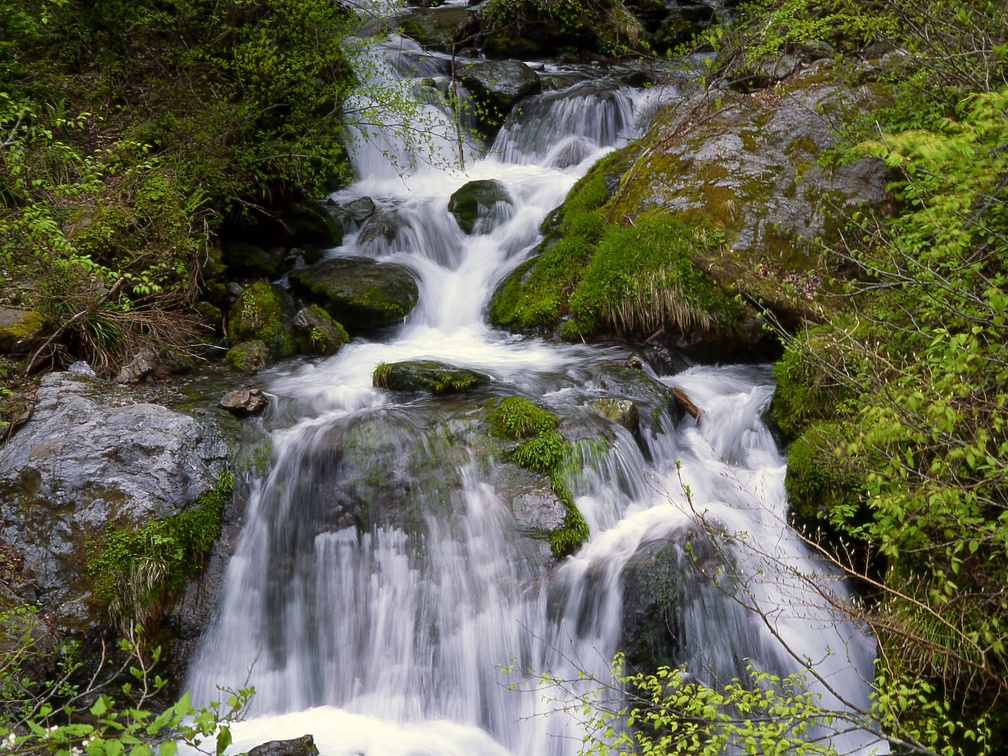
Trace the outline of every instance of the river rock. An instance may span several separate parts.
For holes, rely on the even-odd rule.
[[[542,84],[537,74],[526,64],[517,60],[491,60],[471,64],[462,69],[461,82],[476,100],[480,130],[486,138],[492,138],[514,106],[521,100],[542,90]]]
[[[91,595],[92,578],[87,574],[90,544],[97,542],[109,527],[131,528],[188,510],[203,493],[213,488],[221,474],[228,470],[229,451],[218,429],[208,420],[197,420],[152,403],[116,406],[100,383],[68,373],[53,373],[41,379],[34,416],[0,451],[0,544],[20,554],[34,586],[35,595],[59,631],[78,636],[104,626],[109,620],[97,610]]]
[[[293,321],[296,339],[301,352],[308,355],[329,356],[336,354],[342,346],[349,341],[349,337],[345,329],[317,305],[313,304],[298,311]]]
[[[331,199],[327,201],[325,207],[343,227],[358,226],[372,216],[376,210],[375,202],[369,196],[363,196],[343,204],[337,204]]]
[[[281,217],[290,244],[303,245],[310,245],[320,248],[330,248],[338,246],[342,243],[342,228],[332,215],[321,203],[308,201],[292,204]]]
[[[268,399],[262,390],[248,386],[244,386],[234,390],[223,396],[219,403],[221,407],[238,416],[244,416],[261,413],[268,405]]]
[[[401,213],[395,209],[376,211],[367,220],[361,228],[357,241],[359,247],[368,248],[369,252],[378,255],[388,251],[390,247],[394,244],[407,224]]]
[[[260,341],[265,343],[273,357],[286,357],[297,353],[298,349],[292,326],[295,311],[295,305],[289,294],[279,285],[258,281],[242,291],[237,298],[229,313],[229,336],[233,344],[251,341]]]
[[[18,309],[0,306],[0,353],[17,354],[27,353],[31,343],[41,336],[45,325],[45,317],[37,311]]]
[[[308,734],[295,739],[271,741],[255,747],[248,751],[248,756],[319,756],[319,751],[311,734]]]
[[[635,405],[629,399],[601,398],[594,401],[589,405],[590,409],[612,422],[616,423],[632,432],[636,432],[639,421],[639,414]]]
[[[351,331],[365,331],[402,322],[418,302],[418,290],[414,274],[404,266],[388,263],[378,263],[369,258],[332,258],[313,266],[293,271],[288,275],[292,287],[307,297],[313,297],[331,317]]]
[[[448,208],[465,234],[488,233],[493,227],[513,214],[513,200],[500,181],[492,180],[472,180],[450,195]]]
[[[373,384],[377,387],[398,391],[426,392],[436,395],[460,393],[491,383],[491,376],[482,373],[436,361],[413,360],[393,363],[384,363],[376,367],[373,376]]]
[[[268,365],[270,361],[270,349],[261,339],[238,343],[230,349],[225,356],[225,364],[245,373],[254,373]]]
[[[142,347],[130,362],[121,368],[116,378],[116,383],[129,383],[144,379],[157,368],[160,363],[157,352],[152,347]]]
[[[465,7],[453,6],[444,6],[435,8],[412,8],[398,17],[397,22],[403,33],[426,49],[448,52],[452,52],[456,47],[469,41],[477,30],[477,23],[472,11]]]

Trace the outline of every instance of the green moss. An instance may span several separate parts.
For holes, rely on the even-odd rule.
[[[789,438],[795,438],[815,421],[831,420],[837,416],[837,410],[841,403],[847,399],[846,394],[829,377],[818,358],[812,359],[808,351],[790,346],[773,369],[776,384],[771,406],[772,415],[780,430]],[[819,327],[808,334],[808,347],[824,354],[829,354],[825,330]]]
[[[673,327],[682,332],[709,331],[734,325],[741,314],[734,299],[715,287],[711,279],[694,264],[693,256],[707,248],[706,237],[699,228],[689,226],[669,216],[653,214],[641,218],[632,226],[608,226],[584,274],[570,298],[570,306],[579,334],[589,335],[605,329],[621,334],[649,334],[661,328]]]
[[[376,387],[399,391],[423,391],[438,395],[456,394],[490,383],[490,376],[466,368],[462,368],[439,362],[414,360],[379,364],[372,373],[372,383]]]
[[[558,425],[557,417],[524,398],[514,396],[502,399],[487,418],[493,433],[499,437],[513,439],[520,439],[552,432]]]
[[[229,325],[229,336],[233,344],[249,341],[261,341],[265,343],[274,357],[284,357],[298,353],[298,346],[290,324],[293,318],[293,307],[288,295],[280,287],[263,282],[257,282],[240,293],[230,312]]]
[[[552,551],[556,557],[560,558],[577,550],[587,539],[589,535],[589,530],[586,522],[574,503],[572,495],[569,490],[560,486],[554,480],[554,491],[565,504],[565,516],[563,525],[552,532],[549,539]]]
[[[546,431],[526,440],[515,450],[512,456],[512,461],[519,466],[538,472],[551,474],[558,470],[564,458],[566,442],[560,434],[553,431]]]
[[[201,570],[221,531],[223,515],[234,489],[234,476],[229,472],[220,475],[214,488],[201,495],[195,507],[177,515],[153,521],[137,529],[111,528],[99,542],[91,546],[87,572],[94,579],[92,595],[97,602],[109,610],[122,627],[130,627],[136,623],[149,625],[156,620],[165,603],[184,583],[186,579]]]
[[[269,348],[261,341],[257,340],[240,343],[230,349],[225,356],[225,363],[241,371],[251,373],[256,371],[268,364],[270,355]]]
[[[859,502],[860,482],[836,450],[842,447],[842,428],[838,422],[820,422],[812,425],[792,443],[788,450],[785,486],[792,518],[797,524],[807,527],[820,528],[838,520],[845,521],[849,531]]]

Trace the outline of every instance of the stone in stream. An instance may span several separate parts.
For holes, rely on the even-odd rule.
[[[159,361],[157,352],[150,347],[142,347],[130,362],[121,368],[116,378],[116,383],[129,383],[144,379],[158,367]]]
[[[461,82],[476,100],[480,131],[485,138],[491,139],[516,104],[523,99],[542,90],[542,84],[537,74],[526,64],[517,60],[490,60],[471,64],[462,69]]]
[[[316,304],[300,309],[294,319],[295,335],[301,352],[308,355],[329,356],[336,354],[342,346],[349,341],[349,337],[345,329]]]
[[[239,343],[232,347],[225,356],[225,363],[230,366],[240,371],[248,373],[254,373],[268,365],[270,361],[270,350],[262,340],[253,340]]]
[[[510,195],[500,182],[492,179],[470,181],[454,192],[449,199],[448,208],[465,234],[486,234],[513,214],[513,201]]]
[[[298,738],[285,740],[270,741],[248,750],[248,756],[320,756],[312,734],[307,734]]]
[[[246,416],[261,413],[268,405],[268,399],[262,390],[245,386],[234,390],[223,396],[219,403],[221,407],[238,416]]]
[[[192,509],[229,468],[230,451],[213,419],[196,419],[154,404],[118,404],[102,383],[66,372],[45,375],[40,384],[34,417],[0,449],[0,547],[14,551],[24,562],[24,574],[30,574],[36,596],[58,630],[78,638],[109,625],[108,607],[92,592],[96,578],[87,571],[96,547],[112,526],[127,530]]]
[[[590,409],[614,423],[618,424],[632,432],[636,432],[639,421],[639,412],[631,400],[605,397],[596,400],[589,405]]]
[[[376,367],[373,374],[373,384],[377,387],[398,391],[426,392],[436,395],[460,393],[488,384],[491,380],[491,376],[465,368],[460,368],[443,362],[415,360],[381,364]]]
[[[351,331],[366,331],[402,322],[418,302],[418,289],[414,273],[405,266],[389,263],[379,263],[369,258],[342,257],[325,260],[315,265],[293,271],[288,275],[292,288],[304,296],[312,298],[335,320]]]

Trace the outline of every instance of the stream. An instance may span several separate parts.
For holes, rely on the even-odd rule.
[[[541,223],[596,160],[640,134],[658,106],[678,97],[675,87],[634,89],[602,74],[530,98],[509,118],[489,151],[467,142],[464,169],[424,164],[405,170],[406,147],[394,128],[360,127],[351,153],[360,180],[332,197],[341,204],[366,195],[401,222],[394,238],[366,239],[353,227],[331,256],[363,256],[408,265],[419,277],[420,302],[405,324],[372,339],[355,339],[331,359],[282,365],[259,377],[273,399],[267,420],[274,458],[268,476],[255,484],[216,618],[205,636],[187,680],[196,702],[219,698],[218,686],[256,686],[250,718],[234,728],[237,749],[312,732],[323,756],[572,755],[581,748],[586,726],[565,707],[594,683],[572,683],[572,691],[538,689],[527,672],[573,681],[581,673],[607,684],[614,653],[637,642],[628,633],[626,597],[633,582],[636,604],[647,603],[655,574],[672,585],[676,657],[701,681],[745,676],[747,664],[780,676],[814,667],[824,705],[867,707],[875,641],[830,608],[829,596],[846,596],[843,579],[817,560],[786,525],[785,462],[760,416],[773,392],[768,366],[695,366],[669,377],[646,371],[628,379],[627,346],[567,344],[503,333],[486,325],[484,311],[496,284],[533,252]],[[584,452],[568,483],[591,534],[580,550],[558,562],[529,528],[541,514],[528,510],[544,494],[498,451],[484,445],[486,403],[511,394],[526,397],[559,416],[561,433]],[[377,364],[423,357],[491,374],[491,386],[461,397],[404,396],[372,387],[371,376]],[[493,178],[505,186],[515,203],[486,233],[465,235],[447,209],[449,196],[468,181]],[[445,80],[450,62],[398,40],[370,53],[378,77],[394,75],[412,93],[414,79]],[[688,545],[707,524],[724,535],[711,559],[727,559],[741,577],[734,592],[694,565]],[[642,417],[636,434],[590,411],[593,400],[613,396],[633,399]],[[457,158],[452,119],[420,100],[433,149]],[[874,753],[875,735],[859,730],[829,736],[840,753]],[[699,419],[674,416],[661,392],[676,387],[701,409]],[[607,690],[602,698],[618,704],[619,690]]]

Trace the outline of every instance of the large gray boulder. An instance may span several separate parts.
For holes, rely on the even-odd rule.
[[[457,46],[469,41],[477,30],[477,22],[473,13],[469,8],[457,6],[446,6],[434,8],[411,8],[397,19],[404,35],[409,37],[426,49],[450,52]]]
[[[125,404],[110,395],[102,383],[66,372],[47,375],[40,383],[35,415],[0,451],[0,547],[22,559],[21,575],[28,600],[38,600],[60,632],[78,636],[108,626],[108,618],[91,596],[92,580],[87,573],[89,553],[111,527],[129,529],[192,509],[201,495],[211,490],[228,467],[229,450],[223,438],[209,420],[201,421],[154,404]]]
[[[402,322],[415,306],[419,295],[414,273],[404,266],[390,263],[380,263],[368,258],[335,258],[289,273],[291,287],[306,297],[313,298],[334,319],[350,331],[365,331]]]

